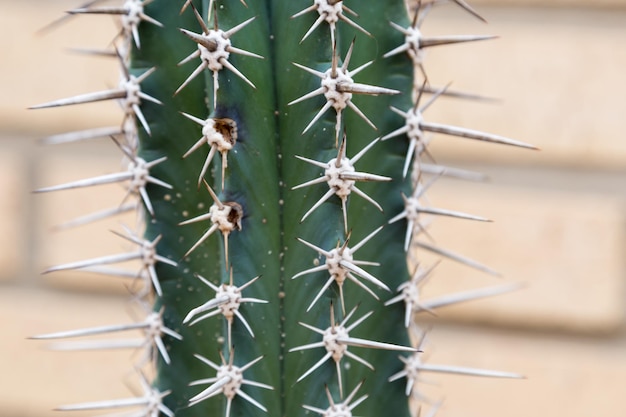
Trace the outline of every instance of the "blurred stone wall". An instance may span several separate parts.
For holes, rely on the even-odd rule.
[[[492,104],[442,98],[427,110],[428,119],[502,134],[539,145],[541,152],[512,149],[441,136],[434,137],[431,150],[437,161],[487,173],[490,179],[486,184],[443,180],[433,186],[430,201],[437,206],[478,214],[496,220],[488,225],[438,218],[430,230],[437,244],[479,260],[501,272],[504,278],[494,278],[448,261],[442,263],[424,293],[424,297],[509,282],[526,284],[516,293],[439,310],[437,318],[426,315],[420,319],[434,328],[429,332],[428,361],[519,372],[527,376],[526,380],[502,381],[459,376],[425,375],[422,391],[434,400],[446,397],[440,416],[547,417],[622,417],[626,415],[626,337],[624,322],[626,291],[626,145],[626,4],[621,0],[484,0],[471,2],[490,21],[486,26],[452,6],[433,11],[423,26],[424,34],[475,33],[500,35],[500,40],[429,49],[425,68],[433,84],[440,85],[453,81],[452,88],[502,99]],[[128,385],[136,384],[128,369],[130,352],[76,353],[46,351],[41,343],[25,340],[32,334],[129,321],[126,282],[82,273],[40,274],[47,266],[126,250],[124,242],[106,231],[134,221],[132,216],[60,232],[53,227],[78,216],[118,204],[124,192],[119,185],[33,196],[32,189],[118,170],[121,154],[104,140],[72,145],[42,146],[38,139],[50,134],[118,123],[120,110],[112,102],[70,108],[26,112],[28,105],[117,85],[117,63],[103,58],[87,57],[66,48],[106,47],[115,28],[112,20],[98,15],[74,19],[43,35],[36,32],[78,3],[74,1],[0,1],[0,201],[0,387],[0,415],[10,417],[63,416],[49,410],[61,404],[130,396]]]

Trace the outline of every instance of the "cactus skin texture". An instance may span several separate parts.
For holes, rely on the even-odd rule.
[[[390,54],[406,42],[407,29],[417,25],[402,0],[361,2],[293,0],[206,1],[133,0],[114,13],[126,18],[116,53],[129,75],[139,76],[143,100],[125,113],[123,128],[116,136],[127,157],[148,160],[152,182],[130,192],[146,208],[144,239],[155,243],[160,260],[143,261],[153,280],[143,295],[147,314],[160,312],[166,331],[157,332],[163,346],[147,346],[153,359],[143,366],[156,366],[155,402],[146,404],[141,415],[212,416],[294,416],[312,412],[329,416],[349,416],[355,406],[359,415],[410,416],[408,399],[416,379],[405,368],[418,349],[412,346],[407,320],[412,304],[392,301],[397,289],[412,283],[407,260],[407,243],[422,230],[409,215],[406,203],[416,188],[425,187],[427,153],[419,145],[412,151],[404,131],[396,139],[392,133],[403,127],[402,113],[417,107],[413,91],[422,85],[419,57],[413,56],[409,47]],[[460,368],[432,366],[426,370],[507,377],[518,375]],[[500,137],[470,131],[465,137],[520,146],[530,146]],[[99,260],[50,269],[93,268],[116,260]],[[426,213],[485,220],[477,217],[422,208]],[[464,263],[470,261],[425,244],[426,248]],[[317,10],[340,13],[337,21],[323,19]],[[406,175],[405,160],[410,152],[415,175]],[[464,136],[426,123],[419,128]],[[72,13],[95,13],[99,6],[91,4]],[[127,23],[139,8],[139,23]],[[60,338],[68,335],[56,334],[39,338]],[[57,102],[39,107],[76,103]],[[328,184],[323,175],[336,176]],[[476,293],[464,299],[488,295]]]

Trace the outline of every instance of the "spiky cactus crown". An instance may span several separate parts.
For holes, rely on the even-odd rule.
[[[127,198],[137,201],[82,218],[78,224],[137,209],[145,216],[143,231],[126,228],[119,236],[139,246],[137,250],[53,267],[48,272],[75,269],[132,277],[144,285],[135,295],[146,314],[144,321],[37,336],[45,340],[140,329],[146,334],[143,340],[61,343],[64,349],[139,347],[146,352],[137,366],[144,395],[134,398],[66,406],[62,409],[103,409],[130,406],[141,407],[138,416],[176,416],[297,415],[311,411],[328,417],[349,416],[360,403],[367,403],[367,415],[409,415],[409,398],[421,398],[416,384],[421,372],[442,372],[514,378],[516,374],[423,363],[420,354],[425,334],[412,319],[420,311],[512,290],[510,285],[426,300],[420,299],[420,287],[436,265],[424,266],[418,257],[410,272],[406,257],[413,246],[489,272],[488,268],[424,240],[426,215],[447,216],[486,222],[482,217],[430,206],[424,196],[435,180],[448,175],[471,179],[473,174],[434,164],[427,150],[429,132],[529,148],[533,146],[501,136],[430,122],[422,114],[441,94],[461,95],[427,83],[423,51],[432,46],[489,39],[485,36],[424,36],[419,28],[435,2],[419,4],[408,15],[403,0],[347,4],[339,0],[260,1],[207,1],[127,0],[119,7],[105,7],[92,2],[69,13],[119,15],[121,23],[113,54],[122,64],[120,87],[34,106],[38,108],[112,100],[119,101],[123,115],[121,125],[53,136],[51,144],[110,136],[128,161],[127,171],[45,188],[41,192],[119,182],[127,185]],[[138,273],[107,266],[128,260],[139,260]],[[462,0],[453,1],[476,17],[481,17]],[[153,365],[158,372],[151,382],[144,376]]]

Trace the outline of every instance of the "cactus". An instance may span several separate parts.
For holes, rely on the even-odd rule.
[[[339,0],[292,0],[202,1],[128,0],[120,7],[101,6],[92,1],[70,14],[111,14],[121,16],[121,29],[111,55],[121,63],[122,80],[118,88],[45,103],[37,108],[113,99],[120,101],[123,115],[120,126],[51,136],[50,143],[110,136],[128,162],[127,171],[40,189],[44,192],[115,182],[126,183],[128,204],[88,216],[77,224],[137,209],[145,219],[138,231],[127,227],[119,236],[138,246],[136,251],[52,267],[48,272],[75,269],[132,277],[142,285],[135,293],[147,316],[135,323],[41,335],[39,339],[58,339],[136,329],[145,331],[145,341],[62,344],[65,349],[142,347],[146,352],[137,365],[144,394],[136,398],[66,406],[63,410],[140,406],[139,415],[193,416],[298,415],[310,412],[330,416],[348,416],[361,403],[360,415],[410,415],[409,398],[418,398],[417,374],[428,371],[515,378],[518,374],[421,363],[420,353],[425,334],[413,320],[414,313],[511,290],[509,285],[431,300],[419,299],[419,288],[435,266],[406,260],[412,246],[491,272],[488,268],[420,238],[426,233],[422,216],[448,216],[486,222],[482,217],[429,206],[423,196],[436,179],[449,175],[471,178],[472,174],[433,164],[428,153],[426,131],[528,148],[533,146],[500,136],[429,122],[421,115],[439,95],[464,95],[428,84],[422,51],[431,46],[487,39],[481,36],[425,37],[418,28],[434,2],[407,9],[402,0],[346,4]],[[140,261],[138,273],[108,266],[129,259]],[[455,4],[481,17],[462,0]],[[146,376],[154,365],[157,375],[151,380]]]

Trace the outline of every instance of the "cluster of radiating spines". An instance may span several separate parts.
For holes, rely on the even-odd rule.
[[[321,265],[302,271],[293,276],[292,280],[305,275],[322,271],[328,271],[329,277],[306,310],[308,312],[330,286],[334,282],[339,289],[340,301],[343,314],[345,315],[345,307],[343,286],[346,280],[351,281],[378,300],[380,299],[369,287],[359,280],[359,278],[387,291],[390,291],[389,287],[380,280],[365,270],[360,266],[379,266],[379,263],[353,259],[353,254],[362,247],[383,228],[379,227],[354,246],[349,247],[350,235],[346,238],[344,243],[338,242],[335,248],[327,250],[323,249],[298,237],[299,241],[325,257],[325,263]]]
[[[225,171],[227,167],[227,160],[228,152],[234,147],[237,140],[237,126],[234,120],[227,118],[208,118],[204,120],[185,113],[181,113],[187,118],[202,126],[202,137],[182,156],[185,158],[198,149],[206,145],[210,148],[198,178],[198,187],[199,187],[208,170],[208,168],[216,153],[220,152],[222,164],[221,171],[221,183],[222,189],[224,189],[225,175]]]
[[[243,297],[242,292],[261,277],[257,276],[240,286],[234,285],[233,278],[233,272],[231,267],[229,283],[224,283],[219,286],[215,285],[200,275],[195,276],[215,292],[214,298],[191,310],[183,320],[183,324],[193,325],[208,318],[221,314],[226,320],[228,327],[227,338],[228,346],[232,346],[232,326],[235,317],[237,317],[247,330],[251,337],[255,337],[252,329],[244,317],[239,310],[242,303],[267,303],[268,301],[255,298]]]
[[[326,352],[319,361],[313,365],[298,378],[296,382],[299,382],[305,378],[329,360],[332,359],[335,363],[340,396],[343,397],[343,385],[341,371],[343,368],[341,365],[342,358],[346,357],[360,363],[370,369],[375,370],[374,366],[359,356],[349,351],[349,347],[380,349],[407,352],[417,352],[416,348],[386,343],[350,336],[350,332],[354,329],[371,315],[373,311],[367,313],[348,326],[347,323],[355,313],[358,306],[354,307],[339,323],[335,321],[333,304],[331,302],[330,311],[330,326],[325,329],[320,329],[308,324],[301,322],[298,323],[308,329],[322,336],[321,341],[290,348],[289,352],[320,348],[324,348]]]
[[[241,230],[241,221],[243,217],[243,208],[238,202],[222,202],[211,188],[206,181],[204,183],[214,203],[210,206],[208,213],[186,220],[178,224],[185,225],[201,221],[210,220],[211,225],[206,231],[183,256],[185,258],[188,256],[216,231],[218,231],[222,234],[224,247],[225,265],[229,265],[229,247],[228,240],[230,233],[237,230]]]
[[[255,17],[248,19],[232,28],[225,31],[219,28],[217,12],[213,14],[213,28],[209,29],[203,18],[195,7],[192,2],[189,2],[193,10],[202,31],[201,33],[196,33],[182,28],[179,30],[197,44],[197,49],[178,64],[181,65],[197,58],[201,61],[199,65],[175,92],[177,94],[194,79],[206,69],[210,70],[213,74],[213,105],[216,106],[217,102],[217,92],[219,88],[219,72],[225,68],[231,71],[253,88],[257,87],[229,61],[230,54],[237,54],[262,59],[264,58],[257,54],[235,47],[230,38],[253,21]]]
[[[338,146],[339,135],[341,130],[343,110],[348,107],[358,114],[361,119],[376,130],[376,127],[358,107],[352,101],[353,94],[376,95],[391,95],[400,94],[400,91],[381,87],[358,83],[353,80],[354,76],[373,63],[372,60],[353,70],[348,69],[354,45],[353,40],[340,67],[338,62],[339,58],[336,50],[336,46],[333,42],[332,58],[330,67],[323,72],[312,69],[296,63],[294,65],[320,78],[320,87],[292,101],[287,105],[292,105],[322,94],[327,101],[301,133],[304,134],[332,107],[336,113],[335,136],[335,146]]]
[[[141,83],[155,72],[157,68],[151,68],[135,73],[129,69],[131,48],[141,48],[138,27],[145,22],[158,26],[163,25],[145,13],[144,6],[154,0],[125,0],[121,6],[99,6],[100,1],[94,0],[68,12],[69,15],[100,14],[118,16],[121,29],[112,42],[112,51],[88,51],[93,54],[112,56],[120,62],[121,78],[118,86],[110,89],[75,96],[33,106],[34,109],[83,104],[114,99],[120,105],[122,116],[119,126],[103,127],[55,135],[47,138],[46,143],[56,144],[110,137],[123,154],[126,166],[122,171],[43,188],[36,192],[50,192],[109,184],[121,184],[126,188],[126,194],[119,206],[83,216],[64,225],[76,226],[134,210],[143,215],[144,211],[153,217],[157,214],[146,190],[149,185],[172,189],[171,185],[155,177],[152,171],[154,167],[165,162],[165,157],[146,160],[138,155],[138,135],[141,128],[150,136],[150,127],[141,110],[142,102],[161,104],[160,100],[144,92]],[[181,335],[164,324],[162,311],[154,313],[150,306],[150,299],[154,293],[162,295],[161,286],[156,271],[156,264],[161,263],[176,266],[176,262],[158,254],[157,246],[162,237],[140,238],[141,232],[123,226],[124,233],[112,232],[127,242],[131,249],[125,252],[53,266],[44,272],[79,270],[134,280],[129,286],[145,315],[136,322],[110,325],[39,335],[35,339],[58,340],[51,348],[66,350],[127,349],[140,349],[144,352],[136,366],[143,392],[137,397],[63,406],[61,410],[104,410],[138,406],[142,410],[130,415],[157,417],[162,414],[171,417],[175,414],[161,402],[168,393],[151,388],[143,373],[144,367],[151,367],[159,357],[168,365],[171,361],[164,338],[182,339]],[[138,270],[121,269],[111,265],[131,261],[139,265]],[[106,334],[114,336],[109,339],[91,338]],[[126,338],[120,336],[131,331],[134,337]],[[64,340],[76,338],[81,340]]]
[[[262,355],[244,365],[235,365],[236,358],[231,328],[239,323],[246,329],[250,336],[254,338],[253,330],[240,310],[241,305],[247,303],[267,303],[266,300],[244,296],[243,291],[258,280],[260,276],[255,277],[240,285],[234,285],[232,265],[229,270],[230,278],[228,282],[217,285],[197,274],[197,278],[215,293],[212,298],[188,312],[182,323],[191,326],[201,321],[220,316],[226,321],[227,331],[225,345],[228,352],[228,359],[220,350],[221,364],[217,364],[198,354],[194,356],[217,372],[215,376],[190,382],[189,386],[210,385],[190,398],[188,405],[193,406],[222,393],[226,400],[225,417],[230,416],[233,401],[237,396],[264,411],[268,410],[242,389],[246,385],[267,389],[274,389],[269,385],[243,378],[245,371],[263,359]],[[204,119],[185,113],[181,114],[202,127],[202,136],[183,154],[183,159],[202,148],[209,148],[207,156],[198,176],[198,188],[203,183],[213,202],[207,213],[181,222],[180,226],[208,220],[209,225],[204,233],[186,252],[182,258],[188,257],[215,232],[221,233],[224,247],[224,265],[229,265],[229,237],[232,232],[241,230],[241,223],[244,213],[241,205],[233,201],[222,201],[205,179],[209,166],[217,153],[221,155],[221,188],[224,192],[228,154],[237,143],[237,123],[229,118],[208,117]],[[218,108],[219,72],[227,68],[254,89],[254,84],[229,61],[231,53],[260,59],[264,57],[234,46],[231,37],[251,23],[255,18],[248,19],[228,30],[219,28],[218,17],[214,1],[210,1],[207,22],[213,18],[213,28],[209,27],[192,1],[186,0],[181,9],[181,13],[190,7],[202,29],[200,33],[181,28],[181,32],[197,44],[197,50],[181,61],[179,66],[199,58],[200,64],[174,93],[177,94],[194,79],[207,70],[212,72],[213,86],[213,107]],[[241,4],[248,5],[242,0]]]
[[[293,105],[322,94],[327,101],[304,129],[303,135],[332,107],[336,112],[335,133],[335,145],[338,149],[338,156],[328,161],[319,161],[296,155],[298,159],[324,169],[324,175],[293,187],[296,189],[326,182],[329,189],[302,217],[302,222],[332,196],[336,196],[341,200],[344,225],[344,233],[348,236],[347,199],[353,193],[358,195],[382,211],[382,207],[373,199],[359,189],[355,183],[359,181],[390,181],[391,178],[369,173],[356,171],[354,165],[379,139],[373,141],[352,158],[346,157],[347,131],[343,135],[343,140],[339,144],[339,138],[342,127],[343,111],[349,106],[363,121],[376,130],[375,126],[352,100],[353,94],[378,95],[390,95],[401,94],[396,90],[355,82],[353,77],[373,63],[373,61],[368,62],[353,70],[349,70],[350,61],[354,47],[354,40],[350,45],[343,62],[339,65],[339,57],[336,47],[336,22],[343,21],[371,37],[369,32],[345,16],[345,12],[356,16],[356,13],[343,4],[343,1],[329,0],[314,0],[313,5],[291,16],[297,17],[309,12],[318,11],[319,17],[303,37],[302,42],[319,26],[324,22],[329,25],[332,46],[330,67],[323,72],[294,63],[299,68],[312,74],[320,79],[320,87],[292,101],[287,105]],[[331,278],[317,297],[333,282]],[[342,296],[342,306],[345,310]]]
[[[296,158],[318,167],[324,169],[324,175],[291,188],[296,189],[326,182],[329,189],[303,216],[301,220],[302,222],[316,209],[333,196],[337,196],[341,200],[344,224],[344,232],[348,234],[347,205],[348,197],[353,193],[358,195],[382,211],[382,207],[374,200],[354,185],[359,181],[391,181],[391,178],[374,174],[361,172],[356,171],[354,165],[362,156],[378,142],[378,138],[374,140],[353,157],[349,159],[346,155],[347,140],[345,134],[339,148],[337,157],[327,162],[323,162],[310,159],[296,155]]]
[[[220,350],[221,366],[200,355],[196,354],[195,357],[216,371],[215,377],[201,379],[190,382],[190,386],[209,384],[209,386],[189,400],[189,405],[192,406],[221,393],[226,399],[226,408],[224,416],[229,417],[233,399],[238,396],[256,407],[266,412],[268,411],[264,406],[242,390],[242,386],[247,385],[270,390],[274,389],[272,386],[255,381],[249,380],[244,378],[243,373],[261,360],[263,360],[263,355],[241,366],[234,365],[235,352],[233,347],[229,351],[229,357],[227,361],[223,354]]]
[[[146,190],[147,184],[154,184],[168,189],[172,189],[171,185],[150,175],[150,169],[168,159],[163,157],[147,162],[142,158],[135,155],[128,149],[120,145],[120,147],[129,161],[127,170],[116,173],[103,175],[39,189],[35,192],[48,192],[80,188],[113,183],[122,183],[126,184],[127,192],[118,211],[123,209],[123,204],[128,197],[133,196],[139,197],[143,202],[147,211],[151,216],[155,215],[153,207]]]

